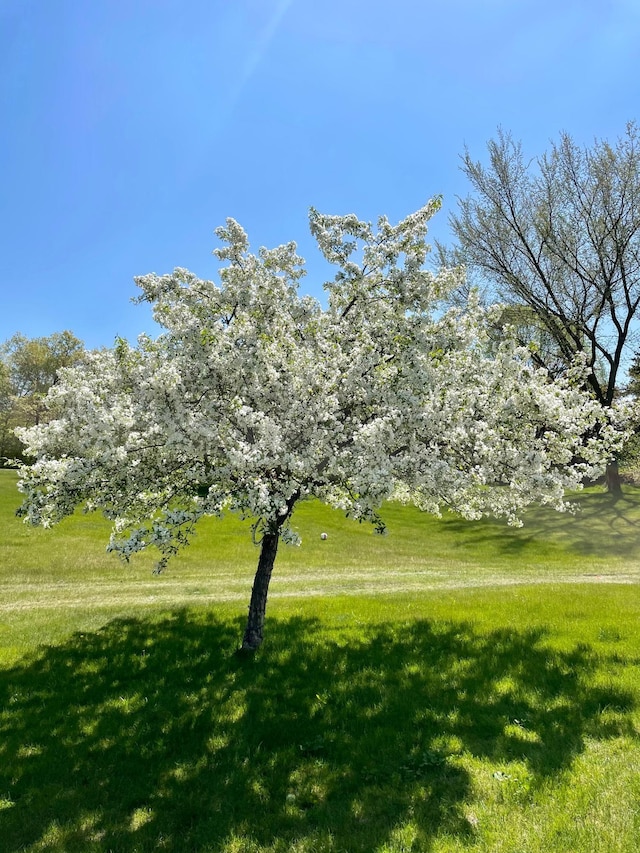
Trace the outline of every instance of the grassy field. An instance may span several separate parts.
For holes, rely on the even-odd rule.
[[[640,844],[640,490],[630,490],[615,504],[597,488],[579,495],[576,516],[533,510],[520,530],[492,521],[471,524],[449,516],[437,521],[410,508],[389,506],[384,514],[390,532],[384,539],[317,504],[302,505],[296,518],[304,545],[280,550],[270,598],[265,647],[251,660],[235,656],[257,557],[247,525],[233,519],[207,521],[193,545],[159,577],[151,575],[153,560],[145,557],[125,567],[105,551],[109,525],[95,516],[75,516],[51,531],[29,529],[13,516],[19,501],[13,472],[0,471],[0,851],[212,851],[228,853],[458,851],[521,853],[636,853]]]

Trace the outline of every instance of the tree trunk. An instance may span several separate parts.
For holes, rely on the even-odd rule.
[[[279,529],[274,533],[265,533],[262,539],[260,555],[252,589],[247,623],[242,643],[242,651],[254,651],[262,644],[268,588],[277,552],[280,533]]]
[[[605,480],[608,493],[617,498],[622,497],[622,489],[617,459],[607,464],[605,474]]]

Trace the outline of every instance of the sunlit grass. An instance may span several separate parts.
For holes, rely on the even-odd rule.
[[[628,489],[623,500],[614,504],[598,487],[575,496],[576,514],[559,514],[543,507],[527,512],[524,528],[509,528],[504,522],[488,519],[472,524],[448,513],[440,520],[412,508],[389,503],[383,511],[389,535],[376,536],[369,525],[346,521],[342,514],[316,502],[302,503],[294,514],[294,524],[302,536],[302,547],[281,546],[274,576],[274,594],[279,584],[297,595],[317,590],[322,594],[342,591],[394,587],[405,589],[407,582],[426,587],[438,585],[543,579],[550,569],[556,577],[599,576],[640,579],[640,489]],[[231,517],[203,520],[191,545],[173,561],[163,578],[149,578],[154,556],[140,556],[123,568],[115,555],[104,552],[111,527],[101,516],[77,514],[51,530],[32,529],[12,515],[21,500],[15,488],[15,472],[0,470],[0,509],[3,519],[3,536],[0,542],[0,583],[54,585],[88,580],[107,584],[148,581],[157,592],[171,585],[170,595],[176,593],[175,583],[183,587],[185,594],[198,594],[198,588],[189,584],[205,584],[200,591],[242,597],[255,569],[257,550],[251,541],[250,522]],[[328,539],[320,540],[320,532],[327,533]]]
[[[616,505],[598,489],[579,496],[584,512],[572,517],[535,509],[521,530],[490,521],[468,524],[448,516],[439,522],[410,508],[387,507],[388,537],[381,538],[316,504],[302,505],[297,519],[304,546],[279,553],[264,646],[253,659],[235,656],[257,556],[247,525],[232,519],[208,522],[191,548],[160,577],[151,576],[152,559],[123,566],[105,551],[109,525],[94,516],[77,516],[52,531],[30,530],[12,515],[18,500],[13,472],[0,472],[0,850],[63,853],[148,851],[250,853],[303,851],[472,853],[635,853],[640,847],[640,571],[640,493],[630,489]]]

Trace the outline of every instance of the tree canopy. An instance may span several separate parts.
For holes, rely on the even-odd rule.
[[[83,343],[69,331],[62,331],[45,337],[29,338],[18,332],[0,346],[0,457],[21,457],[23,448],[13,431],[16,427],[34,425],[50,416],[45,403],[47,392],[57,381],[59,369],[78,361],[84,350]]]
[[[438,198],[394,226],[382,216],[375,227],[352,216],[327,216],[311,210],[311,229],[325,258],[338,268],[334,279],[326,283],[327,306],[298,292],[303,269],[294,242],[252,254],[244,230],[231,218],[216,233],[224,245],[214,252],[223,264],[217,285],[178,267],[172,274],[143,276],[135,280],[164,332],[155,339],[142,335],[135,347],[122,340],[111,350],[88,354],[81,367],[67,367],[49,396],[60,417],[20,433],[37,462],[22,470],[23,513],[31,523],[50,525],[80,505],[100,510],[114,522],[110,547],[126,558],[151,545],[160,550],[160,567],[191,537],[201,516],[232,511],[255,518],[255,533],[261,547],[243,646],[252,650],[262,642],[267,591],[280,539],[297,541],[290,521],[297,502],[312,496],[383,529],[379,508],[388,497],[410,500],[431,513],[446,505],[472,519],[491,512],[516,521],[521,508],[538,499],[564,509],[564,489],[576,487],[606,457],[602,439],[594,437],[603,415],[600,406],[580,389],[579,366],[555,383],[531,362],[530,355],[506,335],[496,350],[487,346],[488,313],[472,300],[464,309],[441,310],[443,297],[460,283],[460,271],[445,269],[436,274],[425,270],[427,222],[440,205]]]
[[[605,406],[612,405],[623,358],[631,340],[640,303],[640,140],[638,127],[630,122],[624,135],[613,144],[600,139],[590,147],[579,147],[567,132],[538,159],[526,159],[520,144],[502,130],[488,143],[489,165],[474,160],[466,149],[461,164],[474,193],[461,200],[459,210],[449,219],[458,244],[455,255],[492,284],[499,299],[530,308],[551,345],[541,347],[535,356],[541,365],[558,369],[558,361],[566,367],[572,363],[576,353],[583,353],[591,370],[588,377],[592,394]]]

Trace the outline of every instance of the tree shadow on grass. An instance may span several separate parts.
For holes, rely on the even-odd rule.
[[[538,555],[545,546],[551,544],[578,555],[605,558],[635,556],[638,552],[638,535],[640,531],[640,490],[627,488],[620,499],[606,493],[580,493],[571,497],[570,502],[577,512],[560,513],[549,507],[536,507],[524,516],[524,528],[507,527],[507,523],[491,518],[471,522],[456,516],[446,517],[443,522],[452,538],[474,550],[482,543],[488,543],[502,553],[522,557],[529,550]]]
[[[495,762],[523,761],[538,782],[569,766],[588,736],[604,738],[630,732],[631,696],[588,686],[595,663],[587,647],[564,653],[547,646],[542,632],[505,630],[479,635],[467,624],[423,621],[370,626],[346,646],[311,618],[271,619],[267,644],[255,658],[241,659],[233,654],[240,627],[203,611],[177,611],[166,618],[115,620],[95,634],[81,634],[0,676],[0,835],[7,851],[218,851],[235,839],[233,850],[315,850],[375,851],[389,838],[393,827],[411,819],[421,850],[428,850],[436,833],[465,836],[473,832],[463,812],[472,784],[461,754]]]

